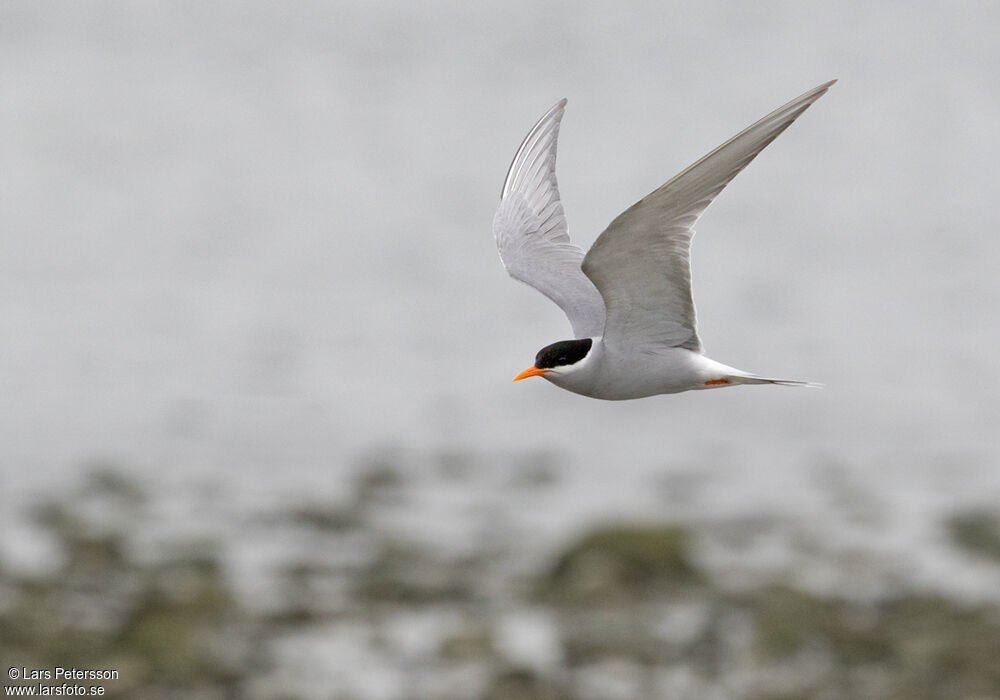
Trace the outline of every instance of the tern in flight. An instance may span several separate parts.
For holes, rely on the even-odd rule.
[[[507,173],[493,227],[502,263],[512,277],[533,287],[555,302],[569,318],[575,338],[552,343],[538,351],[533,365],[516,375],[515,381],[537,375],[566,390],[598,399],[619,400],[744,384],[815,386],[807,382],[766,378],[719,363],[703,355],[691,290],[689,253],[695,223],[712,201],[741,170],[837,81],[830,81],[809,91],[757,121],[620,214],[606,227],[586,254],[569,239],[555,173],[558,133],[567,100],[558,101],[532,128],[520,146]]]

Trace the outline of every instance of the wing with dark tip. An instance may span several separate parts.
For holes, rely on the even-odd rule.
[[[535,288],[556,303],[566,314],[577,338],[600,336],[605,324],[604,302],[594,285],[581,269],[584,251],[570,242],[555,175],[556,154],[559,128],[566,102],[564,98],[550,109],[529,132],[514,157],[503,186],[500,205],[493,219],[493,230],[502,262],[512,277]]]

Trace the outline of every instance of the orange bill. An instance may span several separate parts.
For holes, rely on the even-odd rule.
[[[516,381],[535,376],[539,376],[551,370],[546,369],[540,369],[534,366],[531,366],[516,375],[512,381]]]

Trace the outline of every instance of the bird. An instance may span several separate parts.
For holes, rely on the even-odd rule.
[[[706,357],[696,327],[696,314],[691,291],[690,248],[696,222],[713,200],[753,159],[837,81],[832,80],[806,92],[752,124],[621,213],[603,230],[587,253],[570,241],[556,177],[556,158],[559,130],[567,100],[561,99],[538,120],[521,143],[508,170],[492,226],[501,261],[511,277],[533,287],[558,305],[568,317],[574,337],[547,345],[537,353],[533,365],[517,374],[513,381],[539,376],[560,388],[595,399],[626,400],[688,391],[748,385],[822,386],[810,382],[767,378],[726,365]]]

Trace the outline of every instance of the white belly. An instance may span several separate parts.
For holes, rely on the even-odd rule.
[[[593,357],[589,357],[583,366],[564,372],[551,372],[542,376],[561,388],[590,397],[609,400],[627,400],[655,395],[726,386],[722,383],[709,383],[729,375],[745,373],[683,348],[665,348],[652,352],[634,352],[627,355],[607,353],[602,347]]]

